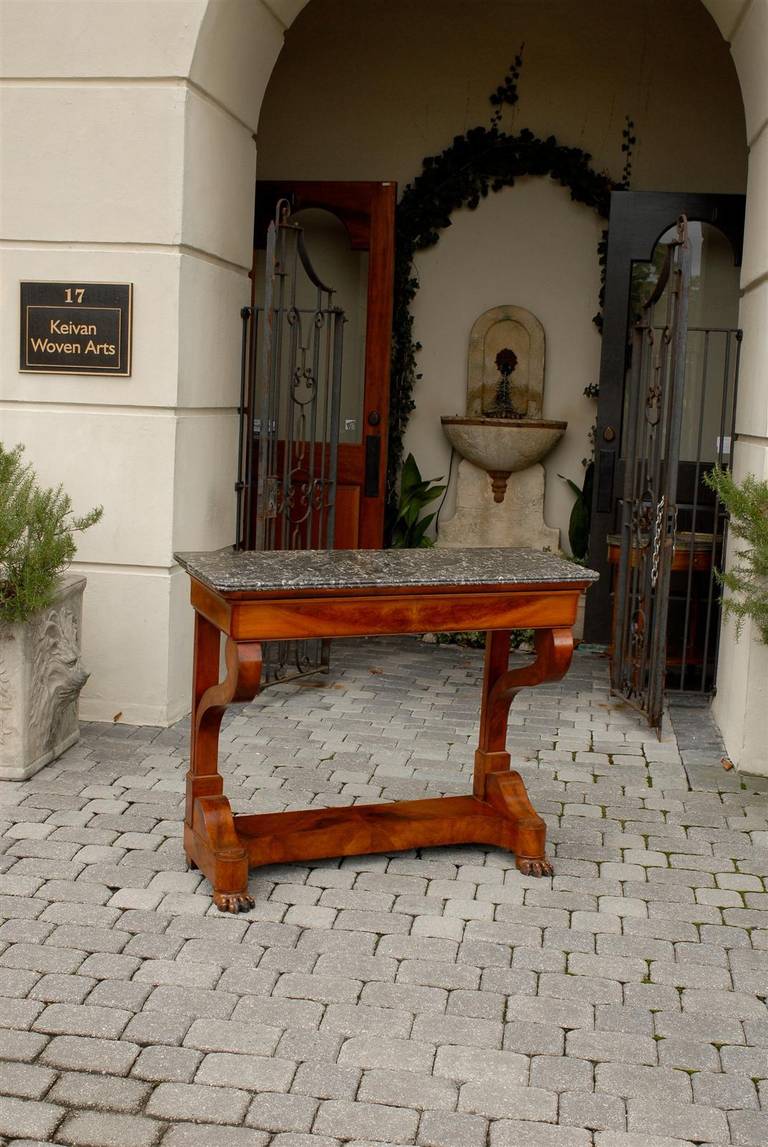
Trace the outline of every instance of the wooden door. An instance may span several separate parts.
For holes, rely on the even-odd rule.
[[[350,249],[367,254],[367,286],[365,290],[364,345],[357,362],[346,356],[343,368],[347,391],[355,397],[354,418],[345,418],[342,411],[342,427],[348,426],[339,443],[336,506],[335,547],[374,549],[383,545],[387,458],[390,353],[392,320],[396,186],[394,182],[322,182],[268,181],[258,183],[256,192],[254,282],[258,255],[279,200],[288,199],[293,214],[318,210],[331,213],[342,223]]]

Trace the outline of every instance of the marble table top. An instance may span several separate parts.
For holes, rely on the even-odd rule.
[[[376,550],[235,551],[228,547],[219,551],[176,553],[175,558],[190,575],[219,593],[371,589],[463,586],[512,586],[541,583],[588,583],[598,579],[597,573],[560,557],[534,550],[497,548],[431,548]]]

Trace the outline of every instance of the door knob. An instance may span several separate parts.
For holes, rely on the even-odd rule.
[[[378,426],[381,421],[381,416],[378,410],[373,410],[369,412],[367,419],[369,425],[373,427]]]

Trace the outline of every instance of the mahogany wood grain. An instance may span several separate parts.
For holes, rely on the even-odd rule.
[[[510,849],[513,838],[512,825],[490,805],[469,795],[378,804],[234,817],[235,828],[249,854],[251,866],[328,857],[396,851],[419,847],[475,843],[497,844]]]
[[[573,582],[509,586],[431,587],[342,592],[292,591],[218,593],[192,577],[192,601],[196,610],[191,753],[184,833],[186,856],[211,880],[215,905],[232,913],[254,906],[247,887],[249,866],[458,843],[492,844],[514,851],[518,868],[528,875],[552,874],[552,867],[545,854],[546,827],[530,802],[522,777],[511,769],[506,740],[509,708],[519,690],[562,678],[570,663],[573,647],[571,630],[581,585]],[[260,639],[452,630],[487,628],[479,733],[472,795],[373,805],[242,816],[234,816],[217,765],[219,727],[228,703],[252,699],[258,691],[261,671]],[[511,628],[535,627],[535,657],[528,665],[508,669]],[[226,677],[218,682],[221,633],[225,634]]]
[[[193,682],[193,704],[191,720],[190,767],[186,779],[185,848],[192,861],[206,873],[214,886],[214,900],[220,908],[237,911],[253,900],[247,895],[248,866],[246,854],[234,833],[230,803],[223,794],[223,779],[218,771],[218,738],[223,715],[229,702],[252,700],[259,689],[262,661],[260,644],[227,640],[225,650],[227,677],[218,683],[221,632],[198,612],[195,619]],[[205,839],[200,836],[201,817],[207,816]],[[214,876],[208,873],[213,858],[215,867]]]
[[[475,757],[474,793],[481,798],[486,796],[486,773],[509,769],[510,756],[506,749],[508,711],[519,689],[561,679],[570,664],[573,651],[573,639],[571,628],[555,628],[536,631],[535,637],[536,660],[530,665],[508,670],[509,631],[497,631],[489,634],[486,644],[479,741]]]
[[[586,584],[574,583],[565,588],[519,586],[469,590],[426,587],[419,591],[396,593],[390,590],[375,594],[350,591],[342,596],[330,591],[299,595],[284,591],[259,595],[258,601],[239,594],[228,595],[227,600],[199,582],[193,582],[192,605],[226,633],[240,641],[287,639],[298,637],[339,637],[470,630],[571,627],[575,619],[580,591]]]
[[[496,595],[432,595],[429,599],[392,597],[376,599],[352,598],[325,603],[319,613],[317,599],[287,604],[279,603],[233,607],[232,632],[240,640],[252,639],[257,634],[263,640],[292,636],[303,638],[365,636],[486,629],[499,623],[507,628],[535,628],[555,622],[561,625],[570,624],[575,616],[578,593],[572,592],[562,601],[546,602],[534,594]]]

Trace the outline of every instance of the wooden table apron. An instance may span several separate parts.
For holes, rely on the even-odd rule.
[[[195,621],[191,753],[187,777],[184,845],[188,859],[211,881],[215,905],[226,911],[248,910],[254,903],[247,890],[249,868],[273,863],[463,843],[495,844],[515,853],[517,867],[527,875],[552,874],[545,852],[545,825],[532,806],[520,774],[511,770],[506,741],[508,710],[519,689],[561,679],[570,664],[573,649],[572,630],[579,594],[589,582],[568,581],[510,585],[470,585],[329,590],[216,591],[190,574]],[[391,634],[487,629],[478,749],[475,753],[473,795],[256,815],[233,815],[218,769],[218,736],[223,713],[230,702],[252,700],[260,688],[261,640]],[[507,669],[511,629],[535,629],[535,659],[525,666]],[[225,635],[226,678],[219,682],[220,636]]]

